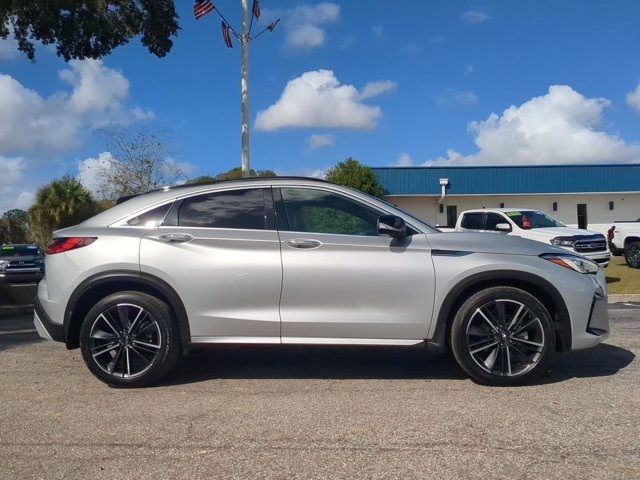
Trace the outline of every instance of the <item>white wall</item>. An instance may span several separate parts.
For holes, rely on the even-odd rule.
[[[433,225],[446,226],[447,220],[446,213],[448,205],[456,205],[458,214],[465,210],[480,208],[492,208],[499,207],[502,202],[505,207],[529,208],[544,211],[569,226],[577,227],[577,204],[587,204],[588,229],[605,233],[616,220],[635,220],[640,218],[640,194],[562,194],[503,196],[446,196],[444,202],[443,213],[440,213],[436,201],[439,197],[419,196],[387,196],[388,201],[406,210]],[[614,210],[609,211],[609,201],[614,201]],[[552,208],[553,202],[557,202],[558,210],[554,212]]]

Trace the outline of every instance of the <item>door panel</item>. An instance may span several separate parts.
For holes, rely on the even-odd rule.
[[[280,309],[283,343],[299,342],[305,339],[425,339],[427,332],[427,321],[431,316],[434,285],[433,267],[426,235],[417,233],[401,239],[377,235],[376,222],[378,216],[386,213],[356,199],[323,189],[285,188],[274,190],[280,235],[283,270],[283,285]]]
[[[193,341],[271,341],[279,343],[280,331],[279,305],[282,275],[279,239],[275,226],[270,188],[232,189],[196,195],[176,202],[160,226],[142,238],[140,256],[141,270],[155,275],[167,281],[179,294],[187,311]]]
[[[281,304],[282,334],[283,343],[287,343],[287,337],[411,339],[426,339],[427,328],[433,304],[433,268],[429,248],[424,233],[397,240],[386,237],[364,237],[341,235],[281,232],[283,272],[283,287]],[[321,243],[317,248],[296,248],[289,245],[290,240],[313,240]]]
[[[175,289],[185,305],[189,319],[193,340],[197,341],[199,337],[236,336],[263,337],[280,337],[280,320],[278,312],[282,273],[278,236],[276,231],[241,230],[173,227],[160,227],[142,239],[140,257],[142,271],[158,276],[166,281]],[[187,242],[163,242],[160,235],[189,235],[194,238]]]

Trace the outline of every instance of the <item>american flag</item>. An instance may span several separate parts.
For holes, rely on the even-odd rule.
[[[194,11],[195,19],[197,20],[206,15],[212,12],[215,8],[213,4],[212,4],[210,0],[196,0],[194,6]]]
[[[233,48],[230,31],[231,29],[229,25],[223,21],[222,24],[222,32],[223,40],[225,44],[228,48]]]
[[[252,8],[252,12],[256,19],[259,19],[260,17],[260,9],[259,0],[254,0],[253,3]]]

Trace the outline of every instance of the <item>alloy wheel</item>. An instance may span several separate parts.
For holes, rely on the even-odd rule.
[[[126,378],[131,378],[139,376],[151,368],[159,356],[162,344],[162,334],[158,323],[148,311],[138,305],[127,303],[120,303],[109,307],[98,315],[92,324],[89,336],[90,351],[94,361],[102,370],[113,377]]]
[[[508,299],[497,299],[484,304],[475,310],[467,324],[466,333],[468,351],[475,363],[483,370],[494,375],[514,377],[522,375],[534,368],[542,356],[545,345],[545,334],[540,318],[529,308],[523,303]]]

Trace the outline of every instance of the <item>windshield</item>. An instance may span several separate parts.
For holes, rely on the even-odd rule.
[[[0,256],[13,256],[36,255],[40,255],[38,248],[34,245],[2,245],[0,248]]]
[[[564,227],[565,225],[545,213],[540,211],[523,210],[521,211],[509,211],[504,213],[518,226],[523,229],[550,228],[559,227]]]

